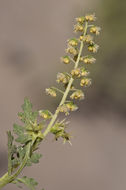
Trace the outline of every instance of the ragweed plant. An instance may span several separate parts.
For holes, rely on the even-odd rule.
[[[95,63],[96,59],[92,55],[92,53],[96,53],[99,47],[94,41],[93,39],[95,35],[99,35],[100,28],[94,25],[96,18],[94,14],[76,18],[76,23],[74,27],[74,32],[77,33],[77,37],[71,38],[67,41],[68,47],[67,45],[66,54],[61,58],[61,62],[65,64],[71,64],[72,68],[69,72],[58,72],[56,82],[63,88],[51,87],[46,89],[46,93],[51,96],[55,98],[59,92],[62,94],[61,100],[54,113],[52,113],[48,110],[33,111],[31,102],[26,98],[24,99],[24,103],[22,106],[22,112],[18,113],[18,118],[22,121],[23,125],[13,124],[13,135],[11,131],[7,131],[8,139],[8,171],[0,179],[0,189],[9,183],[17,184],[20,188],[21,184],[28,186],[31,190],[35,190],[37,183],[33,178],[29,178],[25,176],[19,178],[19,176],[22,171],[26,166],[30,166],[35,163],[38,163],[42,155],[37,152],[40,144],[46,137],[50,133],[54,134],[55,140],[62,138],[64,143],[66,142],[70,142],[70,134],[66,132],[66,127],[68,123],[66,120],[66,116],[72,111],[76,111],[78,108],[76,104],[75,105],[75,100],[82,100],[86,97],[82,89],[91,85],[91,80],[89,77],[89,72],[87,69],[87,65]],[[59,120],[58,117],[60,113],[66,114],[64,120]],[[84,45],[88,52],[88,55],[84,55],[83,51]],[[79,81],[81,87],[77,88],[75,81]]]

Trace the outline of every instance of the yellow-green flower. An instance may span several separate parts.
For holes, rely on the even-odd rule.
[[[91,79],[87,78],[82,78],[80,82],[80,86],[84,86],[87,87],[91,85]]]
[[[84,56],[86,57],[81,57],[81,60],[80,61],[84,62],[86,64],[90,64],[95,63],[96,59],[94,57],[90,56]]]
[[[101,28],[96,26],[94,26],[90,28],[90,33],[95,33],[93,34],[99,35],[100,33]]]
[[[71,72],[71,75],[74,77],[78,77],[78,79],[81,75],[81,71],[80,68],[76,68],[75,70],[74,68]]]
[[[79,108],[72,102],[68,102],[66,105],[70,111],[75,111]]]
[[[69,56],[63,56],[65,57],[61,57],[61,61],[66,64],[69,64],[70,63],[70,59]]]
[[[87,43],[90,43],[91,45],[93,38],[91,35],[87,35],[83,37],[83,41]]]
[[[95,53],[98,51],[99,47],[99,45],[95,44],[91,44],[93,45],[89,45],[88,48],[89,51]]]
[[[69,46],[66,50],[66,52],[71,54],[75,56],[75,54],[76,56],[78,52],[77,49],[71,46]]]
[[[86,21],[95,21],[96,19],[95,14],[88,14],[90,15],[86,15],[85,18]]]
[[[84,98],[84,92],[83,94],[82,90],[76,90],[75,93],[74,91],[70,97],[72,99],[76,99],[83,100]]]
[[[76,17],[76,21],[81,24],[83,24],[85,20],[85,17],[78,17],[77,19]]]
[[[39,113],[39,115],[45,119],[49,119],[53,116],[52,115],[48,110],[40,110]]]
[[[84,30],[84,26],[80,24],[77,23],[74,27],[74,32],[83,32]]]
[[[68,44],[71,46],[73,46],[73,47],[78,45],[78,40],[75,38],[71,38],[73,39],[68,40]]]
[[[69,109],[66,104],[64,104],[60,106],[59,105],[58,110],[61,112],[66,114],[64,115],[69,115]]]
[[[55,90],[51,88],[46,88],[46,93],[51,96],[53,97],[57,97],[55,96],[57,95]]]
[[[60,83],[67,84],[69,81],[69,77],[67,76],[63,73],[58,73],[57,76],[57,80],[55,80],[59,83],[62,82]]]
[[[83,67],[81,69],[81,76],[84,77],[88,76],[89,75],[89,71],[87,70]]]

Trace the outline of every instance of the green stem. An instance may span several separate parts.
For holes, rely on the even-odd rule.
[[[0,178],[0,189],[6,185],[6,184],[10,183],[16,179],[17,177],[21,172],[25,166],[27,162],[28,158],[29,160],[29,156],[31,149],[31,147],[33,142],[29,142],[27,145],[26,153],[24,158],[21,164],[15,173],[11,175],[8,174],[8,172]],[[71,77],[69,81],[68,85],[64,93],[60,103],[58,107],[64,104],[66,100],[71,87],[74,80],[72,77]],[[50,131],[51,128],[56,120],[59,113],[59,111],[60,110],[56,109],[55,113],[52,118],[48,126],[44,132],[43,135],[45,138],[46,136]],[[75,63],[74,69],[76,69],[78,66],[80,59],[81,54],[83,49],[83,45],[84,45],[82,41],[81,42],[79,52],[77,59]],[[84,34],[83,34],[85,37],[87,30],[88,26],[86,21],[85,25]],[[10,172],[10,165],[9,167],[9,174]]]
[[[64,104],[65,102],[71,87],[74,80],[72,77],[71,77],[69,81],[68,85],[65,91],[60,103],[58,107]],[[56,109],[55,113],[52,118],[48,126],[44,132],[43,135],[44,137],[49,133],[51,128],[56,120],[59,113],[59,111],[60,110]],[[84,43],[85,42],[81,41],[79,52],[77,59],[75,63],[74,69],[76,69],[78,66],[82,52],[84,44]],[[85,36],[87,32],[88,25],[86,21],[84,29],[84,33],[83,35]]]
[[[50,87],[53,89],[63,94],[65,93],[61,90],[55,87]]]
[[[0,178],[0,189],[6,185],[7,184],[13,181],[14,179],[15,181],[15,179],[21,172],[25,166],[27,162],[27,161],[29,158],[30,151],[31,147],[31,142],[29,142],[27,146],[26,153],[24,158],[18,170],[13,174],[12,175],[8,175],[8,171],[6,174]]]

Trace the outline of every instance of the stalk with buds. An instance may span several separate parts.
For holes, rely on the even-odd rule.
[[[9,183],[12,183],[21,186],[21,184],[24,184],[32,190],[36,189],[37,182],[33,178],[23,177],[19,177],[19,176],[25,166],[30,166],[34,163],[38,163],[42,155],[36,152],[40,144],[46,137],[50,133],[54,134],[55,140],[62,138],[64,143],[67,141],[70,143],[70,134],[66,132],[66,126],[68,122],[66,120],[66,116],[70,114],[71,111],[75,111],[79,108],[75,103],[76,100],[83,100],[85,97],[84,91],[83,89],[91,85],[91,80],[89,77],[89,72],[87,69],[87,65],[95,63],[96,59],[91,55],[96,53],[99,47],[93,40],[94,35],[99,35],[100,31],[100,27],[95,26],[93,22],[97,19],[94,14],[76,18],[76,23],[74,27],[74,31],[78,37],[70,38],[67,42],[66,56],[61,57],[61,62],[65,64],[71,64],[72,68],[69,72],[61,72],[57,74],[56,82],[60,85],[62,85],[61,89],[54,86],[46,89],[46,93],[52,97],[56,97],[58,93],[62,94],[61,100],[54,113],[52,113],[48,110],[33,111],[31,102],[26,98],[22,107],[23,111],[18,113],[19,119],[23,122],[23,126],[16,124],[13,125],[13,136],[11,131],[7,131],[8,139],[8,169],[7,173],[0,178],[0,189]],[[59,121],[58,117],[60,113],[65,113],[65,119]],[[75,81],[79,80],[80,86],[78,89],[75,85]],[[88,50],[89,54],[84,56],[84,47]],[[41,122],[38,122],[38,117],[41,117]],[[15,135],[17,136],[15,139]]]

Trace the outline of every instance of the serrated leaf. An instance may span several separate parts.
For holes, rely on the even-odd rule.
[[[29,178],[26,176],[25,176],[21,178],[17,178],[16,181],[20,182],[18,183],[23,183],[24,184],[32,190],[35,190],[35,188],[38,184],[33,178]],[[17,184],[17,183],[16,182],[16,184]]]
[[[37,118],[38,114],[38,112],[37,111],[33,112],[32,109],[32,105],[30,101],[26,98],[24,100],[24,105],[23,103],[22,108],[24,112],[22,112],[18,113],[19,118],[20,116],[21,121],[23,121],[26,125],[30,124],[30,126],[33,122],[34,124]]]
[[[33,153],[31,157],[31,162],[34,163],[39,163],[39,159],[43,156],[41,154],[37,153]]]
[[[13,126],[13,130],[15,134],[20,135],[24,133],[24,127],[20,126],[21,125],[14,124]]]
[[[19,136],[18,137],[15,141],[20,143],[23,144],[24,144],[31,140],[31,137],[28,135],[22,134]]]
[[[31,166],[33,162],[34,163],[39,163],[39,161],[42,156],[41,154],[37,153],[33,153],[30,159],[29,158],[26,165],[29,166]]]

